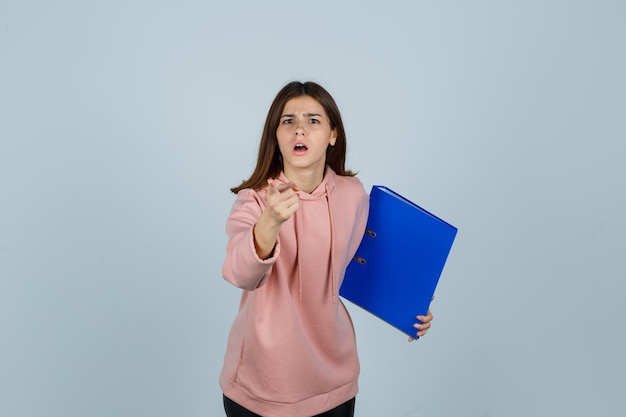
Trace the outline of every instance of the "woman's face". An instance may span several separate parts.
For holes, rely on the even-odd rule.
[[[309,96],[300,96],[291,99],[286,103],[280,119],[276,134],[280,151],[283,158],[283,168],[286,176],[291,179],[290,174],[300,173],[320,175],[323,177],[326,161],[326,150],[329,145],[333,146],[336,142],[337,134],[336,129],[331,129],[329,120],[324,109],[316,100]]]

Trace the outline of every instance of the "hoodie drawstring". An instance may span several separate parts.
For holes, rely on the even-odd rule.
[[[330,228],[330,267],[331,283],[332,299],[333,303],[337,303],[336,288],[336,281],[334,259],[334,241],[335,233],[333,215],[329,187],[326,183],[325,188],[327,204],[329,214]]]
[[[301,260],[300,262],[300,251],[299,240],[302,236],[301,231],[301,221],[297,211],[294,215],[296,240],[296,259],[299,291],[299,300],[302,301],[303,286],[302,283]]]

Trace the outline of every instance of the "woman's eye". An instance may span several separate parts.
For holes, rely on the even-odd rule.
[[[315,119],[310,119],[310,123],[315,124],[319,124],[320,122],[319,120]]]
[[[285,119],[284,121],[283,119],[283,124],[289,124],[293,123],[293,119]]]

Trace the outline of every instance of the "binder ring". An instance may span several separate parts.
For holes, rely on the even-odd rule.
[[[373,230],[366,229],[365,232],[367,234],[371,237],[374,238],[376,237],[376,232],[372,231]]]
[[[363,258],[356,255],[355,254],[354,259],[355,261],[363,265],[367,264],[366,263],[366,260]]]

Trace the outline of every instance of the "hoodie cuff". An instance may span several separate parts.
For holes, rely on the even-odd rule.
[[[253,255],[258,266],[262,268],[267,268],[262,275],[261,279],[257,282],[256,289],[262,286],[270,276],[273,264],[276,262],[280,253],[281,244],[280,243],[280,238],[277,239],[271,254],[267,259],[263,259],[258,256],[254,239],[254,233],[250,233],[249,243],[251,251]]]

